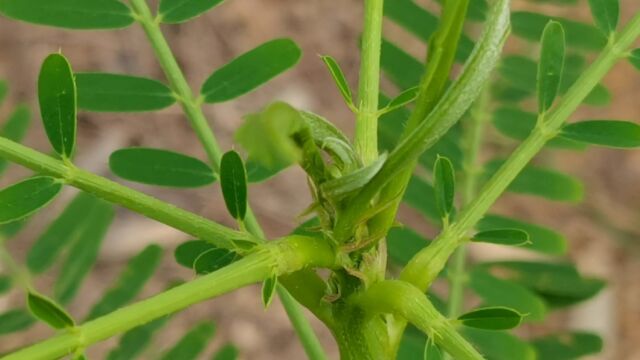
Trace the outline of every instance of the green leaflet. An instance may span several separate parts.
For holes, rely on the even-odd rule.
[[[470,272],[469,284],[476,294],[482,298],[484,306],[504,306],[514,309],[521,314],[526,314],[525,320],[540,321],[544,320],[547,310],[544,300],[528,289],[523,286],[513,282],[496,277],[481,269],[476,269]]]
[[[71,158],[75,147],[77,122],[76,115],[76,88],[72,71],[69,63],[65,57],[60,54],[51,54],[45,60],[42,65],[38,81],[38,93],[41,115],[48,138],[54,149],[61,157]]]
[[[416,100],[419,92],[419,87],[412,87],[406,90],[405,90],[389,101],[388,104],[380,111],[383,113],[391,112],[403,107]]]
[[[590,25],[558,17],[550,17],[539,13],[520,11],[514,11],[511,18],[513,27],[513,33],[518,36],[531,41],[539,41],[546,25],[551,20],[558,21],[564,28],[566,35],[567,46],[574,47],[586,50],[597,51],[601,50],[606,44],[607,40],[598,29]]]
[[[291,39],[277,39],[265,43],[250,51],[236,58],[221,68],[215,71],[204,83],[201,90],[205,103],[218,103],[234,99],[255,89],[297,64],[302,55],[299,47]]]
[[[55,329],[59,329],[70,328],[76,325],[70,315],[52,300],[42,295],[30,291],[27,296],[27,302],[29,309],[34,316],[49,325]]]
[[[388,252],[390,259],[398,265],[405,265],[421,250],[429,244],[428,240],[410,228],[406,227],[399,228],[392,228],[387,235]]]
[[[525,341],[505,331],[495,331],[476,329],[467,327],[460,330],[462,334],[474,344],[487,359],[498,360],[527,360],[546,359],[537,357],[535,349]]]
[[[350,108],[355,109],[353,102],[353,98],[351,89],[341,68],[334,58],[330,56],[321,56],[322,61],[324,62],[331,74],[342,96],[346,103]]]
[[[628,58],[630,62],[636,69],[640,70],[640,48],[638,49],[636,49],[631,52]]]
[[[29,218],[23,218],[23,219],[16,221],[11,222],[6,224],[0,225],[0,242],[5,241],[9,239],[14,237],[28,222]]]
[[[202,274],[202,275],[214,272],[236,261],[240,257],[236,252],[221,248],[214,248],[209,250],[208,250],[198,256],[193,263],[193,268],[197,274]]]
[[[571,176],[552,170],[531,166],[527,166],[509,186],[508,190],[517,193],[539,196],[553,201],[578,202],[582,200],[584,195],[584,189],[582,183],[577,179]],[[500,160],[495,160],[490,162],[486,165],[487,175],[492,174],[497,171],[503,162]]]
[[[248,160],[246,164],[247,180],[250,183],[260,183],[266,181],[275,176],[288,167],[288,165],[284,165],[281,167],[277,167],[273,169],[268,168],[256,161]]]
[[[577,141],[609,147],[616,148],[633,148],[640,147],[640,125],[631,122],[607,120],[593,120],[589,121],[583,121],[570,124],[563,127],[560,134],[562,137]]]
[[[603,345],[603,341],[598,335],[585,332],[566,332],[546,336],[533,339],[531,343],[535,348],[540,359],[549,359],[566,360],[577,359],[586,356],[596,354],[602,351]]]
[[[274,297],[276,288],[278,284],[278,277],[275,275],[273,275],[263,281],[262,288],[262,302],[265,309],[269,307]]]
[[[76,73],[76,82],[78,97],[78,107],[85,110],[100,112],[136,112],[160,110],[170,106],[177,101],[170,88],[156,80],[119,74],[99,73]]]
[[[89,313],[87,320],[91,320],[111,312],[125,305],[139,294],[143,287],[152,276],[160,263],[163,252],[160,246],[153,244],[148,246],[137,255],[130,259],[125,270],[121,273],[117,283],[104,294],[98,303],[93,306]]]
[[[1,275],[0,276],[0,294],[3,294],[10,290],[12,286],[12,280],[9,276]]]
[[[291,136],[302,128],[303,122],[300,112],[287,104],[281,102],[275,102],[259,113],[247,115],[244,123],[235,134],[236,141],[244,147],[249,154],[249,161],[254,161],[269,169],[281,169],[298,161],[301,157],[301,153]]]
[[[64,210],[47,228],[40,236],[28,252],[26,261],[29,271],[35,274],[41,273],[47,270],[54,263],[61,252],[67,245],[75,243],[79,237],[85,230],[87,221],[91,219],[87,215],[92,213],[95,208],[102,206],[103,202],[89,194],[80,191]]]
[[[20,309],[14,309],[0,314],[0,335],[3,335],[24,330],[28,328],[34,324],[35,320],[32,315],[28,312],[24,310]]]
[[[0,136],[4,137],[16,142],[21,142],[26,134],[30,123],[31,113],[29,109],[26,105],[19,105],[12,113],[0,131]],[[8,164],[7,160],[3,158],[4,159],[0,159],[0,175],[6,170]]]
[[[595,22],[598,27],[607,37],[614,33],[618,24],[620,12],[619,4],[619,0],[589,0],[589,5]]]
[[[56,299],[64,304],[68,303],[73,297],[79,289],[85,277],[89,274],[97,259],[102,242],[113,219],[114,215],[114,210],[111,204],[101,202],[94,207],[90,213],[85,214],[84,224],[74,243],[69,250],[54,285],[54,294]]]
[[[493,244],[517,246],[522,246],[531,243],[528,233],[519,229],[494,229],[477,233],[472,237],[472,241],[477,242],[493,243]]]
[[[159,6],[159,14],[163,23],[175,24],[184,22],[200,15],[223,2],[225,0],[161,0]]]
[[[8,93],[8,85],[6,81],[2,80],[0,80],[0,104],[1,106],[4,101]]]
[[[528,223],[515,219],[497,215],[489,214],[484,217],[475,227],[480,231],[486,231],[496,229],[512,228],[519,229],[529,234],[530,242],[522,246],[523,248],[551,255],[562,255],[566,253],[567,247],[567,240],[560,234],[552,230],[534,224]]]
[[[118,346],[110,351],[106,359],[109,360],[130,360],[135,358],[141,354],[151,342],[153,335],[167,323],[170,317],[162,317],[153,321],[130,330],[123,335],[119,340]]]
[[[371,180],[380,170],[387,159],[387,155],[385,152],[369,165],[341,177],[324,182],[320,187],[321,191],[329,198],[341,199],[359,190]]]
[[[434,176],[434,185],[435,201],[439,211],[440,217],[444,219],[449,217],[454,207],[455,187],[455,172],[449,159],[439,156],[435,163],[433,172]]]
[[[212,358],[212,360],[236,360],[239,354],[238,350],[234,345],[230,344],[225,344]]]
[[[44,176],[40,176],[27,179],[0,190],[0,225],[22,219],[32,214],[48,204],[55,198],[62,188],[62,183],[56,179]]]
[[[488,330],[505,330],[514,328],[520,325],[523,316],[514,310],[506,307],[496,306],[477,309],[462,315],[457,318],[464,326]]]
[[[44,25],[73,29],[111,29],[128,27],[134,20],[131,11],[125,4],[117,0],[57,0],[53,1],[47,0],[0,0],[0,13],[14,19]]]
[[[177,263],[185,267],[190,269],[194,269],[195,262],[199,256],[208,251],[217,248],[206,241],[198,240],[193,240],[182,243],[178,246],[174,252],[174,257]]]
[[[215,334],[215,325],[210,322],[202,322],[194,327],[183,337],[179,341],[179,342],[162,356],[160,360],[174,360],[178,359],[183,360],[193,360],[197,359],[199,354],[203,351],[208,343]]]
[[[486,269],[496,276],[512,281],[528,288],[543,298],[548,306],[552,308],[568,306],[590,298],[599,292],[605,285],[602,280],[582,277],[573,265],[565,263],[512,261],[504,261],[481,264],[477,266]]]
[[[555,21],[550,21],[545,27],[542,35],[541,44],[541,51],[537,75],[538,109],[538,114],[544,114],[552,105],[558,93],[562,76],[564,66],[565,50],[565,38],[564,31],[561,24]]]
[[[183,188],[191,188],[209,185],[216,180],[213,170],[204,162],[196,158],[168,150],[148,148],[125,148],[113,152],[109,159],[109,166],[113,173],[124,179],[141,183],[160,186]]]
[[[234,151],[229,151],[223,155],[220,167],[220,178],[221,186],[226,206],[231,216],[239,221],[243,221],[245,217],[247,209],[247,177],[245,168],[242,159],[238,153]]]

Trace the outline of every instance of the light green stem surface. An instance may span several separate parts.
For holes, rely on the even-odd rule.
[[[27,347],[1,358],[3,360],[53,360],[72,353],[79,348],[83,348],[151,321],[228,292],[263,280],[275,274],[279,275],[286,274],[308,267],[330,267],[334,266],[335,256],[332,250],[321,241],[311,238],[293,236],[267,245],[262,245],[261,249],[236,262],[213,273],[203,276],[150,298],[125,307],[79,326],[59,335],[34,345]]]
[[[131,0],[132,6],[137,15],[139,22],[144,29],[160,64],[172,87],[191,125],[201,142],[215,171],[219,172],[222,153],[217,140],[202,110],[199,97],[194,97],[192,90],[160,28],[157,17],[154,18],[145,0]],[[319,341],[313,332],[299,304],[290,296],[281,296],[287,291],[279,286],[277,290],[283,305],[293,325],[301,340],[302,344],[310,359],[315,360],[322,360],[326,359]],[[264,233],[249,205],[245,219],[245,225],[249,231],[260,239],[264,239]]]
[[[378,109],[380,78],[380,65],[382,29],[384,0],[365,0],[365,6],[364,25],[361,49],[361,61],[359,87],[359,99],[355,139],[355,147],[365,166],[377,159],[378,151],[377,139],[378,135]]]
[[[370,316],[381,314],[391,314],[405,319],[421,330],[457,360],[479,360],[484,359],[480,353],[456,331],[454,326],[449,322],[447,318],[440,314],[430,302],[421,290],[412,285],[402,281],[395,281],[391,280],[377,283],[373,285],[363,294],[354,300],[355,303],[370,312]]]

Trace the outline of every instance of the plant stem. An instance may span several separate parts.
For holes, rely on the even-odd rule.
[[[138,20],[145,31],[158,60],[195,132],[199,138],[208,156],[214,171],[219,172],[222,153],[217,140],[202,110],[199,99],[194,96],[192,90],[175,58],[175,57],[160,28],[158,18],[154,18],[145,0],[131,0],[131,4],[138,16]],[[327,357],[322,353],[322,348],[319,341],[313,332],[300,307],[292,296],[280,296],[287,291],[278,286],[278,293],[281,299],[283,306],[287,312],[307,354],[313,360],[323,360]],[[257,219],[250,206],[248,206],[245,221],[246,229],[260,239],[264,239],[264,233]]]
[[[480,353],[458,333],[448,319],[441,315],[429,301],[422,291],[410,284],[402,281],[395,281],[391,280],[377,283],[371,286],[365,293],[354,299],[354,303],[369,311],[371,316],[382,313],[392,314],[407,320],[421,330],[446,351],[458,360],[479,360],[484,359]]]
[[[382,30],[384,0],[365,0],[364,17],[364,25],[361,48],[361,60],[359,90],[359,102],[356,126],[355,143],[356,150],[365,165],[369,164],[377,158],[378,150],[377,140],[379,91],[380,83],[380,65]]]
[[[148,299],[138,302],[86,323],[60,335],[20,350],[2,358],[2,360],[45,360],[56,359],[74,352],[78,348],[83,348],[156,319],[181,310],[195,304],[215,297],[228,292],[263,280],[274,274],[287,274],[308,267],[333,267],[335,259],[333,251],[322,241],[312,238],[295,236],[265,245],[261,249],[234,263],[217,271],[166,291]]]
[[[459,214],[458,219],[448,230],[444,232],[429,246],[416,255],[402,272],[401,279],[408,281],[425,291],[442,269],[443,263],[442,259],[450,256],[460,243],[468,231],[472,229],[514,179],[536,154],[542,149],[546,142],[555,136],[565,122],[575,111],[592,90],[624,55],[640,35],[640,14],[638,12],[625,28],[615,42],[611,42],[594,62],[575,83],[553,111],[549,113],[545,121],[540,122],[525,141],[515,150],[509,158],[482,189],[477,197]]]
[[[68,162],[58,160],[5,138],[0,137],[0,156],[42,174],[60,179],[70,185],[108,201],[122,206],[148,217],[175,228],[200,239],[208,241],[218,246],[231,249],[235,249],[234,240],[257,242],[254,237],[246,233],[234,230],[155,198],[81,169],[77,168]]]

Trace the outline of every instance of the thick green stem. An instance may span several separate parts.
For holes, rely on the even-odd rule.
[[[219,171],[222,152],[215,136],[202,110],[200,97],[194,97],[193,92],[160,28],[158,18],[153,16],[145,0],[131,0],[132,6],[137,15],[138,20],[145,31],[158,60],[176,95],[192,127],[199,138],[215,171]],[[282,303],[294,326],[309,357],[315,360],[322,360],[326,358],[322,353],[320,342],[312,331],[300,307],[291,296],[281,296]],[[250,233],[264,240],[264,233],[250,206],[245,219],[245,224]],[[279,288],[279,294],[285,293],[283,289]]]
[[[6,356],[1,360],[52,360],[72,353],[79,348],[83,348],[156,319],[184,309],[190,306],[253,283],[259,282],[273,275],[284,275],[308,267],[334,267],[335,256],[332,250],[322,241],[312,238],[294,236],[265,245],[254,253],[222,269],[166,291],[155,296],[120,309],[112,313],[91,321],[50,339],[25,348]]]
[[[372,316],[379,314],[393,314],[410,322],[425,333],[434,341],[457,360],[479,360],[484,359],[482,355],[456,331],[455,327],[442,315],[433,306],[421,290],[408,283],[401,281],[385,281],[373,285],[363,294],[355,299],[354,303],[366,310]]]
[[[247,233],[234,230],[140,192],[134,190],[99,176],[78,168],[67,162],[61,161],[5,138],[0,137],[0,157],[19,164],[42,174],[61,179],[67,184],[92,194],[107,201],[120,205],[143,215],[180,230],[197,238],[205,240],[222,247],[231,249],[235,249],[234,240],[258,242],[255,238]]]
[[[365,6],[364,25],[361,49],[361,58],[358,113],[356,126],[355,147],[365,165],[371,163],[377,158],[378,150],[377,141],[379,89],[380,85],[380,65],[382,30],[384,0],[365,0]]]

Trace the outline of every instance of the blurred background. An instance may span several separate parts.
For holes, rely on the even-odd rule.
[[[319,113],[351,134],[354,122],[318,55],[327,54],[336,58],[355,88],[359,58],[357,46],[362,14],[362,0],[230,0],[197,20],[178,26],[165,26],[165,33],[195,90],[212,71],[234,57],[274,37],[291,37],[303,48],[304,56],[299,66],[259,90],[236,101],[204,108],[225,150],[233,147],[232,135],[246,113],[253,112],[276,99]],[[548,327],[594,330],[605,338],[605,351],[597,359],[640,360],[640,281],[640,151],[616,151],[591,148],[583,153],[554,151],[552,163],[585,181],[587,195],[583,204],[570,205],[508,195],[495,206],[502,211],[557,229],[568,237],[570,244],[569,256],[585,274],[606,278],[609,286],[595,298],[566,312],[554,313]],[[41,62],[47,54],[62,49],[77,71],[107,71],[164,79],[141,28],[134,26],[118,31],[73,32],[25,24],[0,18],[0,78],[8,80],[11,90],[9,100],[0,111],[0,118],[5,118],[14,105],[26,101],[34,114],[34,121],[25,143],[42,151],[50,151],[37,111],[36,80]],[[241,348],[241,359],[304,359],[303,352],[281,306],[276,302],[265,312],[260,301],[259,287],[250,287],[193,307],[175,317],[157,340],[158,344],[172,344],[199,320],[212,319],[217,323],[217,334],[207,354],[229,340]],[[172,149],[206,158],[179,107],[175,106],[161,112],[146,114],[80,114],[77,166],[111,178],[107,162],[110,153],[122,147],[139,145]],[[144,296],[155,294],[176,278],[190,279],[193,275],[173,262],[172,250],[188,237],[181,233],[120,208],[106,239],[98,262],[69,311],[83,315],[117,277],[126,260],[150,243],[158,243],[167,248],[159,274],[145,287]],[[251,203],[270,238],[287,234],[296,224],[296,217],[310,202],[303,173],[292,168],[274,179],[251,188]],[[582,107],[575,118],[640,120],[640,75],[627,64],[620,64],[604,81],[614,96],[609,107]],[[166,190],[130,183],[126,184],[233,227],[217,187],[195,190]],[[75,192],[67,188],[62,197],[33,220],[30,226],[9,247],[20,262],[29,246]],[[534,8],[550,14],[591,21],[586,0],[581,0],[580,11],[522,0],[514,0],[514,9]],[[53,331],[39,324],[27,332],[1,338],[0,353],[51,335]],[[388,23],[386,34],[417,56],[424,53],[424,46],[400,29]],[[478,247],[472,250],[471,259],[502,258],[524,255]],[[333,359],[338,357],[337,350],[327,330],[316,320],[312,321]],[[113,339],[92,347],[88,357],[100,359],[116,343]],[[640,8],[636,0],[623,0],[622,23]],[[5,186],[30,173],[14,166],[1,183]],[[0,312],[23,301],[18,293],[0,299]],[[39,279],[39,287],[45,290],[55,276],[54,272]],[[417,215],[403,208],[403,220],[417,221]],[[161,349],[160,345],[148,353],[149,359]],[[433,229],[422,227],[431,237]],[[428,0],[420,0],[426,6],[432,6]]]

